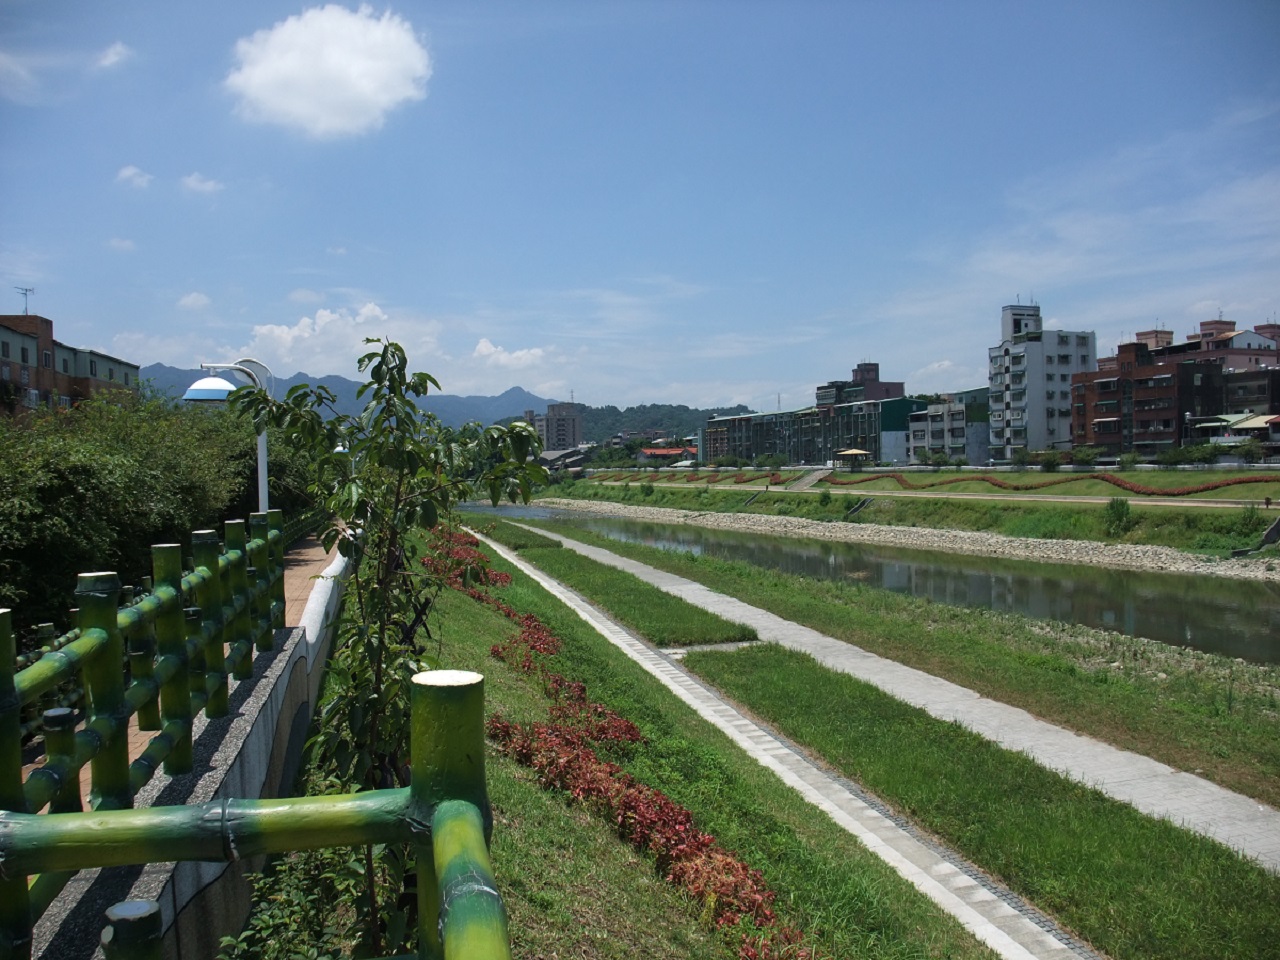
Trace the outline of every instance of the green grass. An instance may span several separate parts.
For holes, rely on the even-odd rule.
[[[558,549],[546,550],[539,544],[532,546],[527,530],[500,520],[489,529],[489,535],[503,544],[528,554],[531,562],[593,601],[607,601],[607,609],[623,625],[643,635],[661,648],[752,641],[759,640],[756,631],[751,627],[735,623],[674,597],[626,573],[598,563],[569,550]],[[559,548],[560,543],[534,534],[540,540]]]
[[[698,512],[733,512],[787,516],[830,522],[842,521],[850,507],[862,497],[873,497],[872,505],[850,518],[850,522],[898,526],[979,531],[1023,538],[1079,540],[1157,545],[1224,556],[1232,550],[1255,546],[1268,525],[1280,515],[1248,505],[1238,508],[1215,508],[1144,505],[1140,498],[1129,498],[1134,525],[1119,537],[1108,533],[1105,521],[1105,503],[1050,503],[1009,498],[975,499],[947,497],[943,494],[923,496],[877,496],[876,487],[897,488],[894,480],[885,478],[870,484],[832,490],[825,504],[820,491],[796,493],[705,487],[687,489],[657,486],[646,496],[639,488],[576,483],[546,488],[545,496],[683,509]],[[1117,490],[1105,484],[1109,497]],[[1231,487],[1233,492],[1250,487]],[[748,503],[754,492],[761,494]]]
[[[892,870],[669,693],[665,688],[538,586],[514,571],[515,582],[497,594],[519,611],[534,613],[565,642],[550,664],[567,679],[586,682],[589,697],[637,723],[647,739],[621,761],[628,772],[691,810],[698,825],[749,865],[759,870],[778,895],[777,908],[783,919],[812,935],[832,956],[902,960],[909,958],[990,958],[990,953]],[[495,809],[495,869],[517,926],[538,922],[541,947],[522,954],[531,957],[590,957],[619,955],[570,949],[586,939],[572,926],[584,917],[611,925],[616,942],[633,955],[650,956],[643,938],[655,914],[615,915],[621,886],[645,885],[646,864],[616,870],[592,860],[594,846],[585,845],[566,856],[556,817],[579,820],[583,812],[557,797],[539,797],[521,787]],[[457,604],[472,603],[452,594],[442,599],[445,657],[451,665],[485,672],[489,709],[521,723],[545,719],[546,703],[527,678],[483,653],[512,626],[479,604],[463,615]],[[504,844],[535,844],[527,855],[504,854]],[[572,866],[576,878],[559,881],[559,872]],[[697,916],[700,905],[688,903],[685,916]],[[526,826],[537,820],[535,836],[525,837]],[[507,769],[496,763],[491,769],[491,780]],[[495,800],[509,788],[493,786]],[[544,559],[556,551],[534,551]]]
[[[1217,958],[1274,956],[1280,940],[1280,879],[1215,843],[1143,815],[1121,803],[1042,768],[1024,755],[1004,750],[957,725],[937,720],[855,679],[827,670],[806,656],[769,645],[728,653],[707,651],[688,655],[688,667],[962,852],[1033,902],[1061,918],[1114,958]]]
[[[1054,723],[1203,776],[1241,793],[1280,807],[1280,671],[1275,666],[1237,663],[1229,658],[1060,623],[1047,623],[1020,616],[945,605],[851,582],[802,578],[750,565],[611,540],[564,523],[537,522],[544,526],[687,578],[825,634],[962,685],[998,701],[1017,706]]]

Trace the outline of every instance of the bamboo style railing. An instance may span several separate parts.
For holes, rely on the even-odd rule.
[[[0,864],[6,876],[175,860],[227,861],[260,855],[325,847],[400,842],[414,845],[417,857],[419,958],[510,960],[505,913],[487,852],[492,821],[484,775],[483,676],[471,672],[439,670],[420,673],[412,678],[411,784],[408,788],[370,791],[351,795],[260,800],[227,800],[196,806],[39,815],[0,812]],[[154,956],[160,934],[150,906],[128,901],[107,911],[114,939],[122,918],[130,930],[127,956]]]
[[[214,531],[194,532],[192,571],[184,574],[178,545],[153,547],[153,575],[143,598],[124,597],[115,573],[82,574],[77,584],[78,626],[34,658],[16,658],[10,611],[0,609],[0,960],[29,958],[33,926],[78,869],[180,860],[223,860],[318,847],[404,841],[419,848],[420,957],[508,959],[506,920],[486,853],[492,823],[483,773],[483,687],[480,675],[434,670],[412,678],[412,787],[337,797],[220,801],[202,806],[132,809],[134,797],[162,763],[169,776],[191,772],[193,718],[201,709],[210,720],[228,713],[228,675],[244,680],[252,675],[253,649],[271,650],[275,630],[284,625],[284,530],[279,510],[228,523],[223,546]],[[23,710],[78,682],[86,690],[82,723],[67,706],[56,705],[42,713],[47,761],[22,781]],[[130,901],[107,919],[118,935],[108,953],[135,949],[149,956],[159,933],[151,912]],[[129,762],[128,725],[134,715],[141,730],[156,732],[141,755]],[[90,813],[81,812],[80,773],[90,766]]]
[[[252,649],[271,650],[275,630],[284,626],[284,540],[282,512],[275,510],[225,524],[225,545],[212,529],[192,533],[193,570],[184,574],[179,544],[153,546],[151,592],[121,607],[121,580],[112,572],[81,574],[76,585],[77,626],[18,670],[10,610],[0,610],[0,810],[37,813],[47,807],[54,814],[81,810],[80,777],[83,766],[90,766],[90,807],[95,810],[125,809],[162,764],[169,776],[191,772],[193,716],[202,710],[209,719],[227,715],[229,674],[243,680],[252,674]],[[0,957],[27,955],[31,928],[75,872],[41,870],[31,883],[14,876],[0,855]],[[46,761],[23,781],[21,759],[22,711],[61,689],[78,686],[85,691],[82,723],[66,705],[43,711]],[[129,719],[136,716],[139,730],[156,732],[141,755],[129,761]]]

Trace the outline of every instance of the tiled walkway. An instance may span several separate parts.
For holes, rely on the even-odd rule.
[[[828,774],[780,736],[744,716],[680,666],[676,660],[638,639],[575,593],[494,542],[486,541],[488,547],[527,573],[705,719],[852,835],[1005,960],[1077,960],[1098,955],[1057,927],[1054,922],[955,854],[930,840],[849,781]]]
[[[868,652],[714,591],[694,582],[595,547],[558,536],[564,545],[590,558],[633,574],[662,590],[734,622],[753,626],[761,639],[807,653],[831,669],[850,674],[941,719],[960,723],[1003,747],[1025,753],[1043,765],[1126,803],[1149,815],[1169,820],[1185,828],[1215,839],[1257,860],[1270,871],[1280,872],[1280,811],[1144,756],[1125,751],[1040,720],[1024,710],[982,697],[976,692]]]

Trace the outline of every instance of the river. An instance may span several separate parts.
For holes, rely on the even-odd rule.
[[[859,581],[867,585],[953,605],[975,607],[1088,626],[1262,663],[1280,663],[1280,587],[1273,583],[1047,563],[871,545],[770,536],[692,526],[653,523],[536,507],[503,507],[492,512],[510,518],[555,518],[613,539],[739,561],[806,577]]]

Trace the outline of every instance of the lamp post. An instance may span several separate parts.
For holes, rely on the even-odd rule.
[[[231,363],[200,363],[201,369],[209,372],[230,371],[243,376],[251,385],[264,390],[270,398],[273,392],[274,377],[266,365],[252,358],[243,358]],[[201,379],[188,388],[182,399],[188,402],[225,402],[231,392],[236,389],[235,385],[222,377],[210,376]],[[264,428],[257,437],[258,487],[259,512],[266,513],[269,508],[266,435]]]

